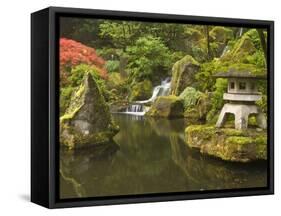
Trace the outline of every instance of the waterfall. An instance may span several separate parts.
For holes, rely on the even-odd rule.
[[[139,104],[135,102],[135,103],[129,105],[127,108],[125,113],[127,114],[140,115],[140,116],[144,115],[147,110],[146,109],[144,105],[145,104]]]
[[[243,29],[242,26],[239,30],[239,32],[238,36],[241,37],[243,32]]]
[[[161,85],[156,86],[153,90],[152,95],[149,99],[141,101],[136,101],[129,105],[127,108],[125,113],[127,114],[140,115],[144,115],[149,109],[150,108],[144,105],[151,102],[154,102],[158,96],[165,96],[169,94],[170,87],[171,83],[171,78],[169,77],[161,81]]]
[[[170,87],[171,83],[171,79],[172,78],[168,77],[167,78],[161,81],[161,85],[159,85],[155,87],[154,87],[152,95],[149,99],[141,101],[135,101],[138,103],[143,104],[151,102],[154,102],[157,97],[160,96],[165,96],[169,94]]]
[[[222,53],[220,57],[224,56],[228,51],[228,46],[227,44],[224,48]]]
[[[143,106],[139,104],[130,104],[132,105],[127,108],[127,112],[142,112],[143,110]]]

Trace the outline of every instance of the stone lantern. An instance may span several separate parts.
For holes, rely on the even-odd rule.
[[[248,125],[248,119],[249,115],[255,115],[257,123],[260,128],[266,129],[267,123],[265,116],[260,109],[255,103],[257,100],[261,99],[261,95],[258,91],[257,86],[257,80],[266,79],[266,76],[262,75],[255,75],[247,71],[242,71],[230,70],[227,72],[221,72],[214,75],[214,77],[219,78],[228,78],[228,88],[227,93],[224,93],[223,98],[228,103],[225,103],[221,111],[215,127],[223,127],[228,114],[234,114],[235,118],[235,129],[247,129]]]

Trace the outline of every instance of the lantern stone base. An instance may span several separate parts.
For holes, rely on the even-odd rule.
[[[249,115],[253,114],[256,116],[256,120],[259,128],[266,129],[267,127],[267,122],[264,114],[263,114],[258,106],[254,104],[249,105],[245,104],[238,104],[226,103],[223,107],[220,114],[216,124],[216,127],[223,127],[224,124],[227,118],[228,113],[229,114],[234,114],[235,118],[235,129],[240,129],[238,130],[247,129],[248,125],[248,119]]]

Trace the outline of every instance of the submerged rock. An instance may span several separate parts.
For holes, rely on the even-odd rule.
[[[199,64],[192,56],[188,55],[185,56],[185,57],[175,63],[172,69],[172,71],[171,90],[170,91],[172,95],[174,95],[178,96],[187,86],[191,86],[192,87],[195,83],[195,74],[198,72],[199,68]]]
[[[113,123],[109,109],[95,81],[92,77],[90,73],[87,73],[84,78],[83,82],[77,91],[73,95],[71,100],[70,105],[67,110],[65,115],[60,118],[60,143],[70,148],[79,148],[102,143],[108,142],[118,131],[118,127]]]
[[[201,153],[206,154],[220,158],[227,161],[246,162],[257,160],[267,160],[267,135],[265,131],[259,132],[254,129],[240,130],[229,128],[216,128],[215,126],[203,125],[192,125],[187,127],[185,131],[185,137],[187,145],[191,147],[199,149]]]
[[[179,98],[179,97],[171,95],[172,96],[162,96],[158,97],[149,110],[146,114],[148,116],[163,117],[174,118],[179,117],[183,117],[184,108],[182,99]]]

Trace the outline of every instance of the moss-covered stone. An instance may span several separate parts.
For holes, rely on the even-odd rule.
[[[224,27],[220,26],[217,26],[215,27],[211,30],[209,34],[211,38],[212,43],[214,41],[221,43],[225,43],[229,40],[233,39],[233,31],[229,28]]]
[[[186,143],[191,147],[199,149],[201,153],[206,154],[220,158],[227,161],[246,162],[262,159],[263,160],[267,160],[267,135],[265,131],[259,132],[254,129],[248,129],[244,131],[234,129],[222,128],[222,129],[207,125],[192,125],[187,127],[185,131],[186,139]]]
[[[162,96],[158,97],[149,110],[146,114],[148,116],[161,117],[174,118],[179,117],[183,117],[184,108],[182,99],[176,96],[171,95],[169,96]]]
[[[227,62],[229,62],[233,64],[236,63],[242,63],[247,64],[251,63],[248,58],[253,55],[258,51],[255,45],[251,35],[251,32],[244,34],[240,39],[235,42],[231,50],[223,56],[222,57],[220,60],[222,63]]]
[[[152,82],[149,80],[144,80],[144,81],[134,84],[131,90],[129,100],[132,101],[145,100],[151,97],[153,89]]]
[[[210,41],[211,41],[210,45],[212,49],[212,53],[214,57],[220,57],[222,54],[224,50],[227,45],[228,41],[232,40],[234,35],[232,30],[228,28],[220,26],[216,26],[211,30],[209,34],[210,36]]]
[[[174,95],[178,96],[187,86],[189,86],[193,87],[195,83],[195,74],[198,72],[199,68],[199,64],[192,56],[188,55],[185,56],[185,57],[175,63],[172,69],[171,91],[171,94]]]
[[[109,108],[106,103],[95,81],[90,73],[86,73],[83,79],[83,82],[73,95],[71,100],[70,105],[66,111],[65,115],[60,118],[60,143],[70,148],[79,148],[88,146],[107,142],[118,132],[118,128],[113,122],[110,115]]]

